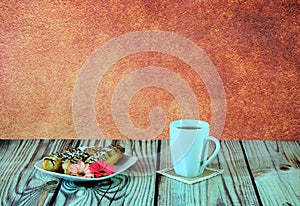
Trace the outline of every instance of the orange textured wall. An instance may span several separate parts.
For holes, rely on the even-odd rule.
[[[225,1],[221,0],[215,1],[202,0],[198,1],[118,1],[48,0],[15,1],[11,0],[0,2],[0,123],[0,139],[61,138],[77,138],[72,114],[73,94],[75,84],[82,67],[93,52],[110,40],[130,32],[149,30],[165,31],[177,34],[193,42],[207,54],[213,63],[222,81],[226,96],[226,121],[221,134],[211,133],[221,139],[257,139],[300,140],[299,80],[300,12],[300,5],[298,1]],[[210,106],[212,101],[203,82],[191,67],[181,60],[171,55],[153,51],[133,54],[119,60],[106,72],[98,86],[95,101],[96,118],[104,138],[120,139],[138,137],[128,137],[120,132],[114,121],[111,110],[113,94],[119,82],[129,74],[137,69],[153,65],[169,69],[184,79],[196,95],[200,113],[199,118],[211,123],[212,115]],[[160,106],[165,111],[167,123],[175,119],[181,118],[180,106],[169,92],[157,87],[142,88],[131,99],[128,109],[132,122],[137,128],[144,129],[150,126],[148,114],[152,107]],[[168,139],[168,129],[166,125],[157,139]],[[89,136],[85,138],[101,138],[98,136]]]

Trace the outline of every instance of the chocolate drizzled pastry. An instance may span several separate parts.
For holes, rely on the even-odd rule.
[[[68,148],[70,149],[66,149],[61,152],[56,152],[48,155],[43,158],[43,163],[42,165],[43,169],[50,171],[57,172],[62,172],[64,171],[62,166],[64,162],[68,161],[68,162],[72,163],[76,163],[80,160],[85,161],[90,155],[86,152],[85,151],[80,149],[81,148]]]
[[[103,160],[106,161],[107,164],[115,164],[123,155],[125,151],[125,149],[119,145],[115,146],[111,145],[107,147],[105,147],[93,153],[85,162],[90,164],[91,163],[95,161],[99,161]]]
[[[43,169],[50,171],[68,174],[71,174],[68,170],[69,165],[77,163],[78,161],[82,161],[87,164],[90,164],[96,161],[100,161],[102,160],[106,161],[106,163],[110,164],[114,164],[118,162],[122,157],[125,151],[123,147],[119,145],[110,145],[107,147],[103,147],[103,148],[95,146],[96,147],[80,148],[81,147],[75,148],[71,148],[64,150],[61,152],[56,152],[48,155],[43,158],[43,163],[42,165]]]

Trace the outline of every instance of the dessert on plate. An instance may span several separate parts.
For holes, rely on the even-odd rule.
[[[100,147],[96,146],[92,147],[82,147],[72,148],[66,149],[60,152],[56,152],[43,157],[43,161],[42,168],[48,171],[67,174],[68,175],[74,175],[70,169],[71,164],[73,169],[74,164],[83,165],[88,168],[88,167],[93,165],[93,163],[99,163],[107,165],[113,165],[117,163],[121,159],[125,152],[125,150],[122,146],[118,145],[110,145],[106,147]],[[74,167],[79,167],[78,165]]]

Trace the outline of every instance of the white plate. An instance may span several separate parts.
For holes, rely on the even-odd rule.
[[[34,167],[40,171],[49,175],[59,178],[69,181],[80,182],[84,182],[99,181],[110,178],[123,172],[136,163],[136,162],[138,158],[134,156],[131,156],[124,154],[122,158],[114,165],[114,168],[116,172],[114,174],[102,177],[96,178],[87,178],[74,176],[58,173],[45,170],[42,167],[43,160],[39,160],[39,161],[35,163]]]

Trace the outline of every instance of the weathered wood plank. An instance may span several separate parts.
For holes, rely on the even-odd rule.
[[[156,161],[157,141],[121,141],[121,145],[125,147],[127,154],[136,156],[139,158],[138,162],[122,175],[118,175],[110,179],[98,182],[94,184],[80,184],[72,182],[63,181],[54,205],[92,205],[117,205],[115,206],[124,205],[154,205],[155,181]],[[80,143],[89,146],[94,144],[91,142],[82,142]],[[107,145],[106,141],[105,145]]]
[[[243,143],[249,162],[260,196],[262,203],[267,206],[280,205],[300,205],[300,142],[270,141],[245,141]]]
[[[57,150],[57,149],[61,149],[74,145],[75,142],[66,140],[62,141],[52,140],[9,140],[3,141],[2,139],[0,146],[0,188],[1,186],[0,195],[0,205],[39,205],[48,204],[51,199],[56,188],[58,186],[59,180],[39,172],[34,168],[34,163],[42,158],[42,156]]]
[[[212,168],[221,169],[225,169],[223,174],[199,183],[193,185],[189,185],[161,176],[160,175],[159,196],[158,200],[160,205],[202,205],[259,205],[249,173],[240,143],[237,141],[228,141],[224,142],[221,142],[221,150],[216,159],[208,166]],[[161,169],[168,168],[171,162],[169,151],[163,149],[164,148],[168,147],[168,141],[162,142],[162,149],[160,164]]]
[[[141,205],[153,205],[155,200],[155,180],[157,145],[157,141],[121,141],[126,149],[126,153],[138,156],[140,160],[129,171],[112,179],[100,182],[94,185],[75,184],[71,182],[63,181],[56,200],[51,198],[58,187],[59,180],[43,174],[34,169],[32,165],[44,155],[56,151],[60,151],[71,146],[82,145],[108,145],[111,141],[89,140],[82,141],[58,140],[13,140],[9,141],[1,140],[0,145],[0,198],[0,205],[48,205],[52,200],[57,205],[128,205],[132,204]],[[221,142],[221,151],[217,157],[208,167],[225,169],[224,174],[194,185],[187,185],[159,175],[159,188],[157,200],[159,205],[259,205],[259,200],[265,205],[297,205],[300,201],[300,142],[246,141],[242,143],[242,148],[239,142],[233,141]],[[160,155],[160,170],[171,165],[169,150],[163,150],[167,147],[168,141],[162,141],[162,151]],[[257,199],[250,176],[254,177],[257,189],[261,198]],[[246,153],[252,173],[247,170],[246,160],[243,155],[243,147]]]

